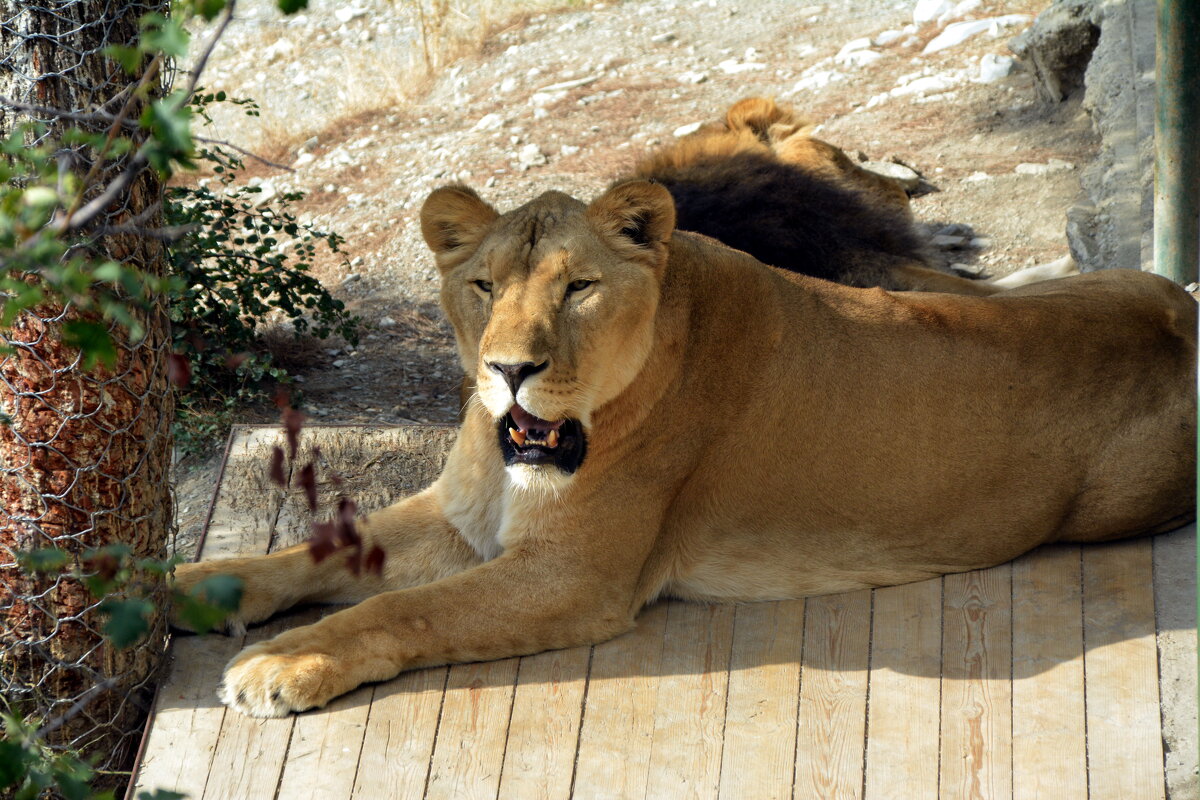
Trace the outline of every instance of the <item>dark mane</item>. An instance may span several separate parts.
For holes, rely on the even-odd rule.
[[[681,167],[660,162],[638,176],[656,181],[668,189],[676,203],[678,228],[707,235],[748,253],[762,262],[795,272],[842,283],[856,283],[853,267],[868,255],[887,255],[924,264],[928,261],[923,242],[909,220],[886,204],[871,204],[862,194],[836,185],[819,175],[765,153],[744,152],[697,157]]]

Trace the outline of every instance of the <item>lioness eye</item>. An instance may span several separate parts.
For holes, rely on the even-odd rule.
[[[585,289],[595,282],[591,280],[579,279],[580,280],[575,280],[568,284],[568,292],[577,292]]]
[[[491,293],[493,284],[489,281],[483,280],[476,280],[471,282],[483,292],[489,294]]]

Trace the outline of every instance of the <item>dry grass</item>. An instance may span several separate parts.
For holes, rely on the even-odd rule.
[[[417,48],[411,49],[347,48],[334,56],[334,65],[342,80],[344,96],[334,114],[321,120],[319,125],[298,126],[294,116],[274,114],[263,109],[257,152],[269,159],[282,161],[309,137],[339,128],[342,121],[379,111],[400,109],[419,99],[438,76],[458,62],[481,52],[493,34],[512,25],[520,24],[533,15],[585,7],[591,0],[391,0],[397,9],[419,33]]]

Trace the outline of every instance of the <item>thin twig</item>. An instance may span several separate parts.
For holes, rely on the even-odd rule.
[[[212,53],[217,43],[221,38],[225,30],[230,23],[235,9],[237,0],[229,0],[226,6],[221,20],[211,39],[208,43],[203,53],[190,72],[189,82],[182,97],[182,103],[190,102],[200,76],[203,72]]]
[[[34,737],[39,739],[43,738],[83,712],[96,696],[111,689],[116,686],[118,682],[116,678],[110,678],[87,690],[66,712],[52,720],[38,730]]]
[[[69,112],[41,106],[14,101],[4,96],[0,96],[0,104],[24,113],[45,115],[65,120],[88,123],[110,123],[114,121],[114,115],[102,111],[84,112]],[[291,172],[295,171],[292,167],[274,162],[252,151],[228,141],[194,134],[193,139],[198,142],[226,147],[270,167]],[[132,120],[123,120],[123,126],[132,129],[140,129],[140,124]]]
[[[192,136],[195,141],[226,147],[270,167],[294,173],[296,170],[292,167],[274,162],[249,150],[225,140],[223,140],[200,136]]]

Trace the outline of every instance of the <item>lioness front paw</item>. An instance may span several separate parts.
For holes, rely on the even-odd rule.
[[[233,560],[178,564],[175,569],[174,588],[183,595],[195,595],[200,584],[207,579],[219,575],[232,575],[241,582],[241,596],[236,608],[214,624],[211,620],[202,623],[214,631],[232,635],[244,634],[248,625],[266,620],[279,608],[278,600],[262,590],[262,586],[239,573]],[[181,613],[181,603],[176,601],[170,617],[170,623],[175,629],[196,632],[196,624]],[[201,593],[198,599],[207,604],[214,605],[213,600]]]
[[[306,644],[302,637],[295,636],[304,629],[297,629],[270,640],[245,648],[227,665],[218,695],[221,701],[231,708],[253,717],[282,717],[289,713],[323,706],[330,700],[356,686],[347,684],[349,670],[343,659]]]

